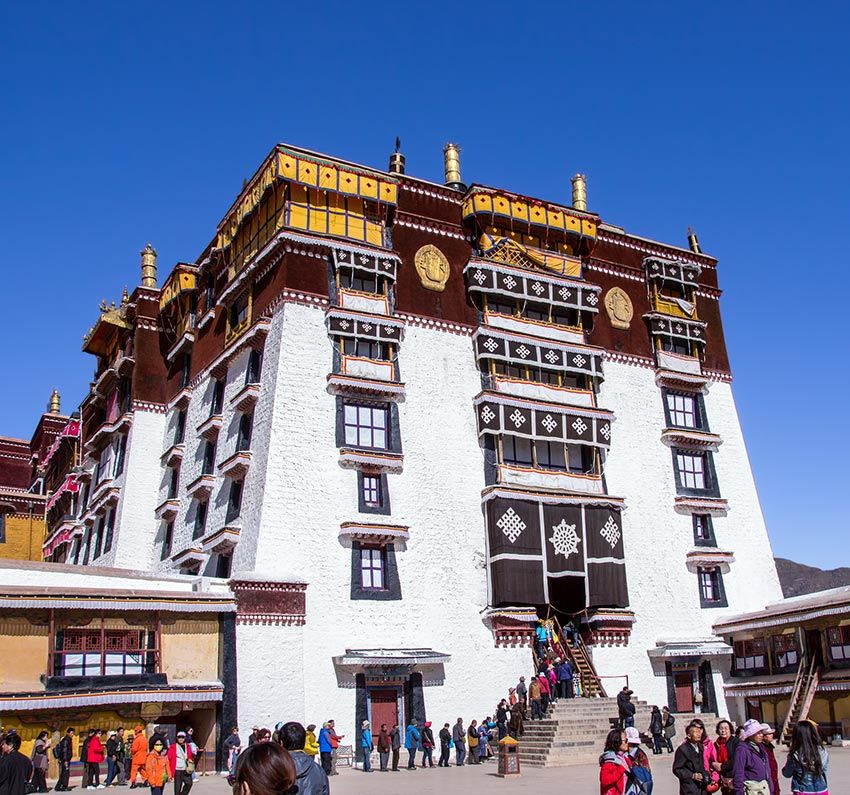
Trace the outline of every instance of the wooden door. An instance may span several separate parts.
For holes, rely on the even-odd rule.
[[[809,660],[814,662],[816,667],[823,667],[823,656],[822,635],[821,630],[816,629],[806,631],[806,643],[809,654]]]
[[[398,720],[398,691],[394,688],[374,688],[369,691],[371,720],[373,736],[377,737],[381,724],[385,723],[390,730]]]
[[[693,674],[689,672],[677,673],[674,676],[674,687],[676,699],[676,708],[677,712],[694,712],[694,707]]]

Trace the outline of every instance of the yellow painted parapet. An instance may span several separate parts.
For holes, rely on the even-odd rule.
[[[522,244],[515,235],[505,236],[496,236],[484,232],[479,239],[479,247],[484,258],[491,260],[521,267],[540,267],[561,275],[576,277],[581,277],[581,260],[570,255],[555,253],[537,248],[532,248]]]
[[[679,317],[684,319],[697,320],[696,304],[688,301],[668,299],[661,296],[657,292],[653,291],[651,297],[651,304],[653,311],[670,316]]]
[[[548,229],[569,234],[595,239],[597,235],[597,221],[565,207],[535,201],[504,192],[483,188],[473,188],[463,203],[463,218],[477,217],[483,226],[494,225],[499,227],[500,219],[513,223],[521,223],[532,228],[537,227],[542,231]]]
[[[190,269],[184,266],[178,265],[169,277],[162,289],[160,297],[160,309],[162,309],[183,293],[195,290],[197,285],[197,277],[194,267]]]

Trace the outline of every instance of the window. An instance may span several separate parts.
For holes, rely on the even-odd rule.
[[[249,356],[248,365],[246,373],[246,384],[250,384],[259,383],[260,381],[262,366],[262,351],[252,349]]]
[[[115,478],[119,476],[123,473],[126,453],[127,439],[127,435],[125,434],[120,436],[120,438],[117,444],[114,468],[113,474]]]
[[[0,543],[6,543],[6,517],[7,513],[5,509],[0,509]]]
[[[193,535],[193,539],[198,539],[204,535],[206,525],[208,510],[208,501],[197,502],[194,524]]]
[[[149,673],[154,671],[153,655],[149,655],[147,632],[143,630],[67,629],[57,634],[55,674],[62,676],[108,676]]]
[[[706,489],[705,460],[703,455],[677,452],[676,455],[676,465],[681,485],[685,488],[702,490]]]
[[[181,410],[176,413],[174,444],[177,445],[182,443],[185,437],[186,419],[186,410]]]
[[[104,546],[103,550],[104,554],[110,551],[112,546],[113,540],[115,520],[116,513],[114,509],[110,509],[107,514],[106,523],[106,529],[105,533]]]
[[[380,507],[382,503],[382,496],[381,479],[379,475],[368,475],[364,474],[362,477],[362,492],[364,504],[370,507]]]
[[[231,331],[239,328],[248,320],[249,308],[249,301],[248,294],[246,291],[234,301],[230,308],[229,317],[229,325]]]
[[[214,282],[210,281],[206,283],[205,294],[205,307],[206,311],[210,310],[214,307],[215,303],[215,287]]]
[[[361,550],[361,584],[364,589],[383,590],[384,586],[384,570],[385,566],[383,550],[381,548],[363,547]]]
[[[697,546],[716,546],[711,516],[707,514],[694,514],[692,518],[695,544]]]
[[[543,441],[537,440],[534,445],[537,458],[537,464],[539,468],[562,471],[566,471],[567,466],[564,443],[559,442]]]
[[[696,396],[688,394],[669,392],[666,395],[669,421],[671,425],[683,428],[700,428],[701,426]]]
[[[232,566],[232,552],[218,554],[216,561],[215,575],[216,577],[226,579],[230,577]]]
[[[532,444],[530,440],[522,437],[518,437],[511,435],[504,435],[502,438],[502,445],[503,463],[508,465],[531,466],[533,463]]]
[[[525,378],[525,370],[523,368],[503,362],[497,361],[493,363],[494,372],[499,375],[503,375],[514,378],[523,379]]]
[[[226,515],[226,522],[230,523],[238,519],[241,511],[241,505],[243,490],[243,481],[233,481],[231,484],[228,500]]]
[[[341,270],[339,273],[339,282],[341,287],[362,292],[377,294],[384,294],[384,278],[376,274],[364,274],[354,273],[348,270]]]
[[[720,576],[718,568],[699,568],[698,573],[701,602],[708,603],[719,603],[722,599]]]
[[[767,668],[766,648],[766,644],[764,639],[759,638],[750,640],[738,641],[733,644],[734,664],[735,671],[758,671]]]
[[[354,404],[344,404],[344,432],[345,444],[360,447],[375,449],[389,449],[388,438],[388,411],[386,407],[370,406]]]
[[[173,540],[174,522],[168,522],[166,526],[163,541],[163,546],[161,554],[161,559],[164,560],[171,554]]]
[[[204,453],[203,457],[202,470],[201,474],[204,475],[213,474],[214,470],[216,454],[216,443],[207,441],[204,448]]]
[[[83,541],[84,545],[84,553],[82,563],[84,565],[88,565],[90,557],[92,528],[90,525],[87,525]]]
[[[363,339],[346,339],[343,344],[344,346],[344,354],[352,356],[385,361],[389,359],[389,350],[387,344]]]
[[[665,336],[661,338],[661,346],[663,351],[688,356],[692,355],[689,341],[682,339]]]
[[[236,443],[236,452],[250,450],[253,419],[253,414],[241,414]]]
[[[795,667],[799,661],[799,655],[796,636],[794,633],[773,636],[773,642],[774,660],[776,668],[786,668]]]
[[[127,379],[123,379],[118,383],[117,392],[117,406],[119,415],[129,412],[131,408],[131,382]]]
[[[221,414],[223,406],[225,387],[225,381],[221,379],[214,381],[213,385],[211,411],[209,416],[213,416]]]
[[[569,472],[573,474],[594,474],[596,469],[594,452],[592,448],[587,445],[567,444]]]
[[[580,318],[578,310],[559,307],[552,307],[551,322],[558,325],[574,328],[581,326]]]
[[[104,519],[101,517],[95,521],[95,542],[92,560],[95,560],[101,556],[101,548],[103,539]]]
[[[170,470],[170,478],[169,482],[168,495],[167,499],[175,499],[178,493],[179,479],[179,470],[175,468]]]
[[[515,316],[517,313],[516,304],[501,303],[497,301],[492,301],[488,300],[487,305],[487,311],[493,313],[509,316]]]
[[[850,626],[844,626],[840,627],[830,627],[827,631],[827,635],[830,658],[835,661],[850,661]]]
[[[79,538],[75,538],[73,542],[70,558],[71,562],[75,565],[79,564],[80,560],[81,542]]]
[[[191,354],[186,354],[182,357],[181,370],[181,377],[180,382],[181,388],[188,387],[191,379]]]

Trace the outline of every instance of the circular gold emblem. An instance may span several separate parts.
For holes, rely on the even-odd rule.
[[[449,262],[443,253],[434,245],[426,244],[417,251],[414,258],[414,264],[418,275],[423,286],[428,289],[440,292],[444,290],[449,276],[450,270]]]
[[[633,316],[633,305],[627,293],[619,287],[613,287],[606,294],[604,302],[609,318],[613,327],[623,329],[628,329]]]

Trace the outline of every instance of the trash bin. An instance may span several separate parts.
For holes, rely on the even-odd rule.
[[[514,775],[520,775],[519,745],[517,740],[507,734],[499,743],[498,776],[503,777]]]

